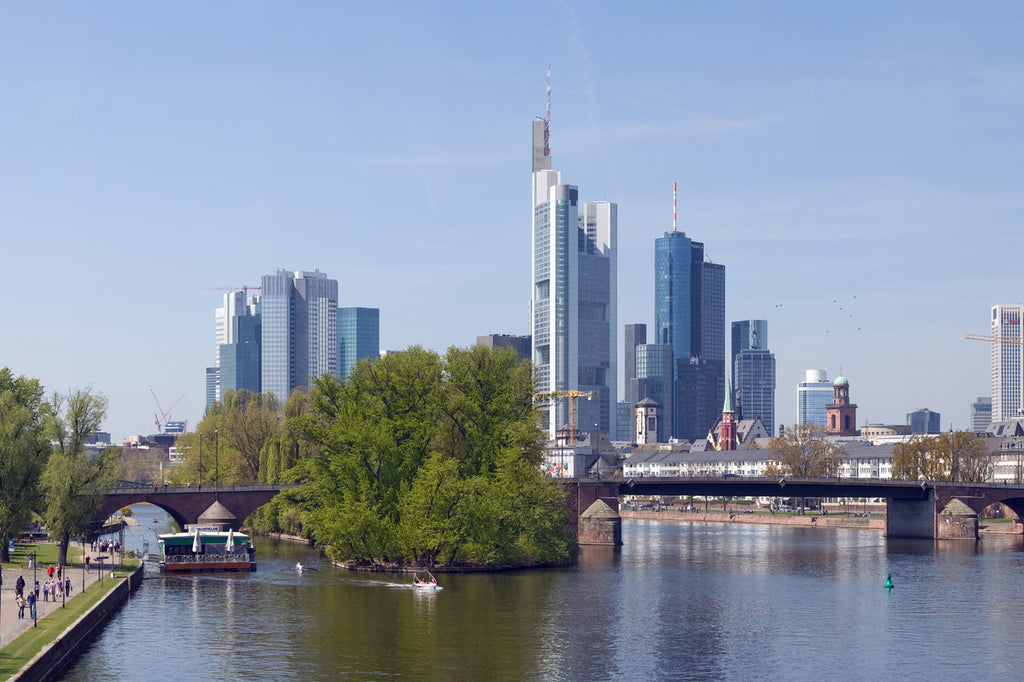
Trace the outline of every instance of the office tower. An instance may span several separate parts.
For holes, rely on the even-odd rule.
[[[673,414],[674,398],[674,355],[672,347],[666,344],[641,344],[636,348],[636,379],[632,380],[633,388],[638,394],[637,403],[648,398],[658,403],[660,416]],[[672,435],[670,422],[659,417],[657,433],[657,442],[667,443]]]
[[[621,441],[631,442],[633,438],[632,434],[633,430],[634,410],[634,405],[626,401],[619,401],[616,406],[616,429],[617,439]]]
[[[616,294],[617,206],[604,201],[580,205],[578,188],[562,183],[560,173],[551,169],[550,150],[547,144],[549,115],[545,121],[534,121],[532,197],[532,283],[530,313],[532,349],[538,391],[547,392],[574,390],[595,393],[596,398],[577,400],[577,428],[585,432],[597,428],[614,438],[617,383],[617,333]],[[545,426],[549,437],[554,439],[556,430],[568,423],[568,400],[555,400],[547,412]]]
[[[1008,343],[992,342],[991,347],[991,366],[992,386],[991,393],[992,413],[991,418],[992,422],[1004,421],[1019,416],[1022,406],[1022,398],[1024,378],[1024,347],[1018,343]],[[1024,306],[1017,304],[1011,305],[997,305],[992,307],[991,330],[992,337],[1006,339],[1018,339],[1022,337],[1021,320],[1024,315]]]
[[[215,401],[219,400],[220,390],[220,371],[219,367],[214,366],[206,368],[205,381],[205,409],[209,409]]]
[[[640,397],[630,390],[631,380],[637,379],[637,367],[636,350],[639,345],[646,344],[646,324],[627,324],[624,328],[624,389],[626,393],[626,402],[632,405],[640,400]]]
[[[220,387],[221,395],[228,390],[246,390],[253,393],[261,393],[261,319],[259,315],[243,315],[230,318],[230,328],[229,337],[233,341],[219,346],[220,378]]]
[[[477,345],[495,348],[509,348],[516,351],[519,357],[524,360],[529,360],[531,357],[531,351],[532,345],[530,336],[522,336],[498,334],[490,334],[488,335],[477,336]]]
[[[941,430],[940,413],[932,411],[926,408],[923,408],[907,414],[907,425],[911,427],[910,434],[938,434]]]
[[[971,404],[970,421],[970,430],[974,433],[982,433],[988,431],[992,421],[992,402],[991,397],[978,397],[976,401]]]
[[[283,403],[296,387],[308,385],[312,378],[325,374],[338,375],[338,283],[317,270],[313,272],[294,272],[277,269],[273,275],[264,275],[262,279],[262,328],[261,383],[264,392],[272,392]]]
[[[704,262],[704,248],[702,243],[692,241],[683,233],[674,229],[655,241],[655,315],[654,342],[672,346],[674,355],[676,388],[672,415],[663,412],[663,422],[671,416],[673,436],[690,440],[703,438],[720,417],[725,395],[725,269],[723,265]]]
[[[774,405],[776,372],[775,357],[767,348],[767,322],[763,319],[732,322],[732,386],[738,402],[737,406],[741,419],[752,419],[758,416],[769,433],[774,435]]]
[[[827,372],[823,369],[805,371],[805,381],[798,384],[798,423],[826,427],[827,407],[831,402],[833,397],[833,389],[832,384],[827,378]]]
[[[358,360],[366,358],[378,358],[380,353],[379,322],[380,312],[377,308],[346,307],[338,309],[339,376],[343,379],[347,378]]]

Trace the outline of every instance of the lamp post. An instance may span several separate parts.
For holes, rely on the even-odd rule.
[[[37,564],[38,564],[36,551],[31,552],[32,561],[31,561],[33,568],[33,604],[32,613],[34,622],[33,627],[37,627],[38,620],[37,616],[39,607],[38,606],[38,594],[36,590],[38,583],[36,579]]]
[[[215,430],[215,500],[219,499],[219,430]]]
[[[85,536],[81,536],[82,552],[83,555],[82,560],[82,591],[84,592],[86,588],[86,557],[85,540]]]
[[[198,488],[201,492],[202,478],[202,433],[200,430],[199,435],[199,467],[198,477],[199,479],[198,484]]]

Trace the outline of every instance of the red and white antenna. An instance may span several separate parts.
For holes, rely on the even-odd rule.
[[[673,232],[677,231],[677,184],[674,180],[673,185]]]
[[[546,90],[546,110],[544,126],[544,157],[551,157],[550,144],[550,126],[551,104],[551,66],[549,62],[547,71]]]

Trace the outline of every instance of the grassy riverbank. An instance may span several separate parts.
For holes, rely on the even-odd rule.
[[[81,591],[81,551],[72,549],[68,558],[78,563],[68,567],[74,590],[71,597],[65,601],[65,608],[59,608],[39,619],[36,627],[30,627],[10,641],[5,637],[0,643],[0,680],[8,680],[49,644],[54,641],[73,623],[95,605],[138,566],[138,559],[126,559],[123,566],[105,570],[102,583],[96,580]],[[13,599],[14,590],[13,585],[18,575],[24,575],[27,586],[32,584],[31,569],[27,568],[30,555],[34,550],[39,562],[36,575],[45,576],[45,567],[57,561],[57,546],[49,543],[18,544],[12,554],[12,561],[3,565],[6,588],[3,592],[5,601],[0,608],[13,614],[17,611]],[[97,574],[94,568],[90,573],[89,579],[95,579]]]

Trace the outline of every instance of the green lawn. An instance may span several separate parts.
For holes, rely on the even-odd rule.
[[[125,566],[114,569],[115,579],[109,579],[110,574],[107,570],[102,585],[98,582],[91,584],[85,591],[81,592],[81,579],[71,567],[71,579],[79,578],[79,582],[73,583],[74,591],[72,597],[66,601],[66,607],[58,609],[38,621],[38,626],[27,630],[10,642],[0,642],[0,681],[9,679],[40,651],[116,586],[122,579],[130,574],[139,563],[137,559],[125,559]],[[31,584],[31,569],[21,567],[27,565],[30,552],[36,551],[43,569],[37,575],[45,575],[45,567],[50,563],[56,563],[57,546],[46,543],[17,545],[12,556],[12,562],[3,564],[5,578],[8,582],[9,590],[13,595],[13,583],[19,574],[24,575],[26,582]],[[69,559],[74,560],[80,558],[80,551],[72,548],[69,552]],[[14,609],[13,601],[8,600],[2,607]]]

